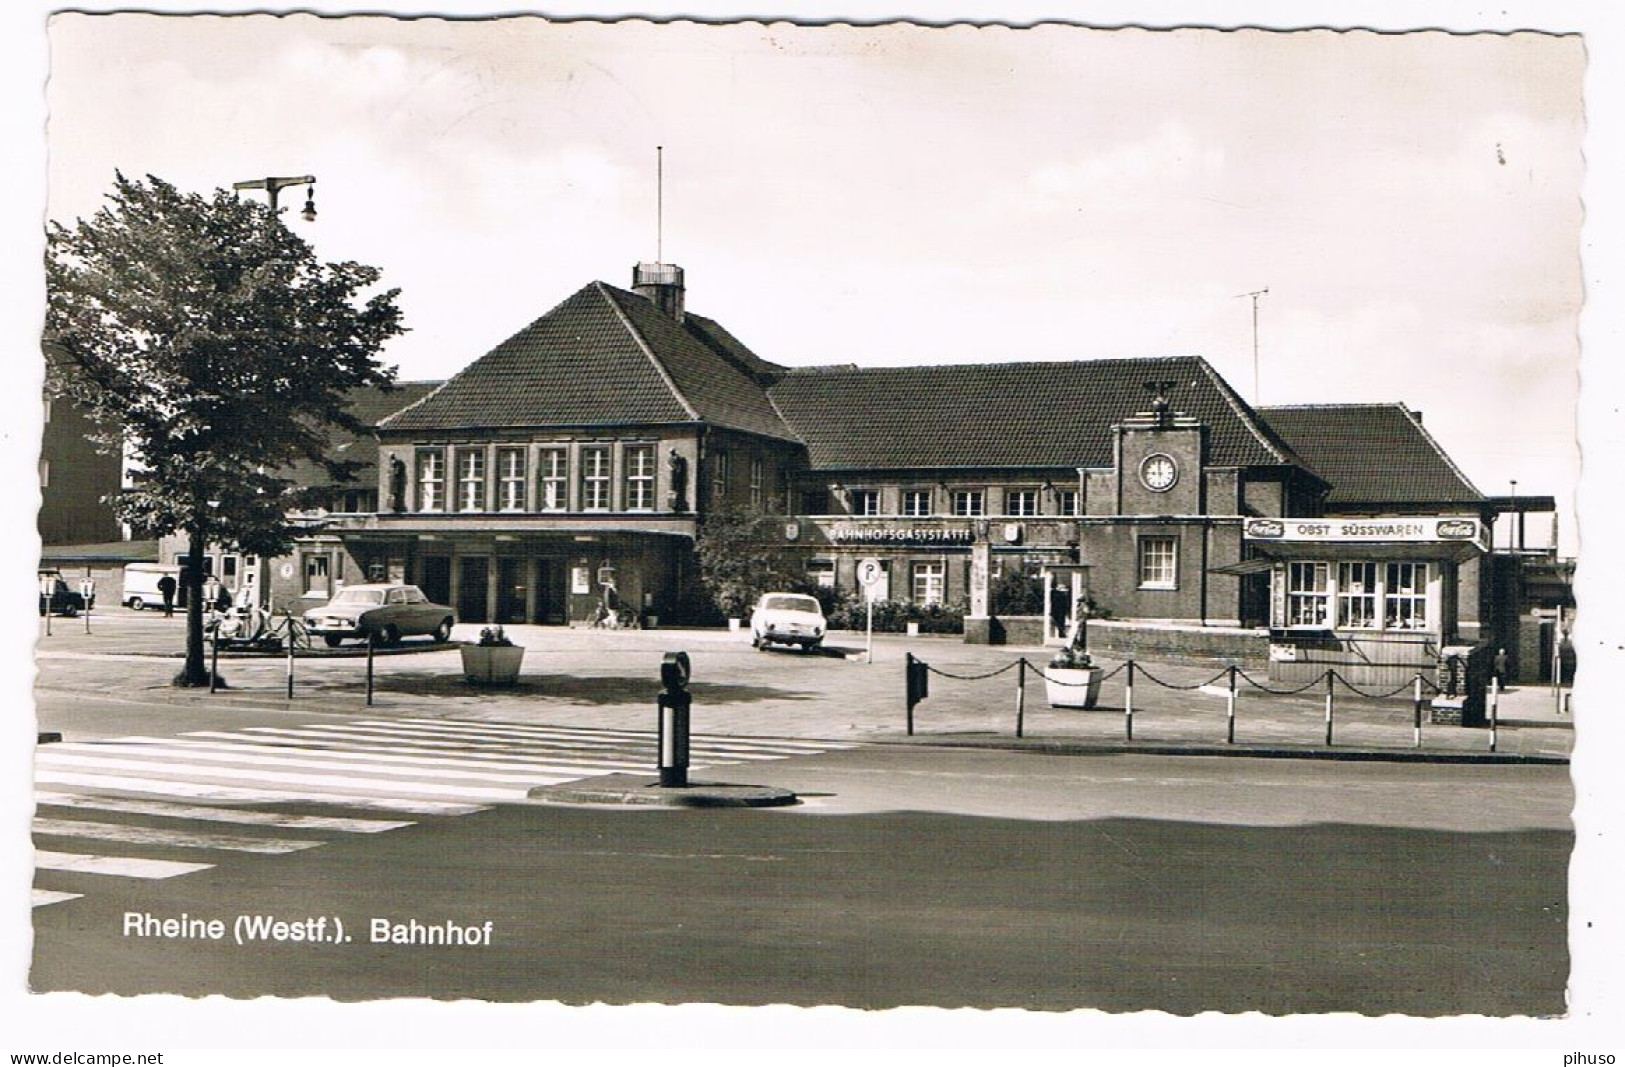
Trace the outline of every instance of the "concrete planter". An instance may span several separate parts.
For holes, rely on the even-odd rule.
[[[1045,667],[1044,671],[1046,695],[1050,705],[1055,708],[1088,709],[1094,708],[1098,699],[1104,672],[1101,668],[1061,668]]]
[[[460,648],[465,676],[470,683],[484,685],[513,685],[517,681],[525,649],[520,646],[482,646],[465,642]]]

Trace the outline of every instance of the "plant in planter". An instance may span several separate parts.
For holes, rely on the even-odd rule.
[[[477,642],[462,644],[460,648],[465,676],[470,683],[489,685],[511,685],[517,682],[525,648],[515,645],[500,626],[482,628]]]
[[[1057,652],[1044,671],[1046,694],[1051,707],[1089,709],[1094,707],[1098,699],[1103,671],[1094,665],[1085,648],[1085,629],[1080,626],[1071,644]]]

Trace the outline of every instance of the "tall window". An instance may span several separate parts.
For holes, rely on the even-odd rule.
[[[1386,581],[1384,614],[1387,627],[1391,629],[1424,629],[1427,625],[1426,596],[1429,566],[1425,563],[1388,563],[1386,567]]]
[[[951,497],[952,512],[953,516],[980,516],[985,514],[984,493],[980,490],[954,490]]]
[[[625,453],[626,509],[633,511],[653,511],[655,499],[655,448],[649,445],[627,446]]]
[[[1329,566],[1322,562],[1297,561],[1289,563],[1286,605],[1288,626],[1327,626],[1329,617]]]
[[[312,554],[304,556],[304,594],[312,596],[318,595],[326,597],[331,595],[331,582],[330,559],[327,554]]]
[[[749,495],[750,503],[753,508],[760,508],[763,504],[764,460],[760,457],[751,457],[749,472]]]
[[[1057,490],[1055,496],[1057,514],[1064,516],[1074,516],[1078,514],[1078,490]]]
[[[1372,562],[1339,562],[1337,584],[1337,626],[1349,628],[1376,628],[1378,624],[1376,612],[1377,598],[1377,565]]]
[[[458,511],[469,512],[485,510],[485,449],[468,449],[457,451]]]
[[[907,516],[928,516],[932,514],[932,492],[928,489],[906,490],[903,494],[903,514]]]
[[[438,449],[418,451],[417,456],[417,498],[418,510],[424,512],[439,512],[445,510],[446,502],[445,467],[444,452]]]
[[[505,512],[525,511],[526,459],[525,449],[516,447],[505,447],[497,449],[498,509]]]
[[[939,560],[913,563],[912,578],[913,601],[921,605],[939,604],[943,601],[945,590],[945,563]]]
[[[610,507],[610,450],[606,447],[590,447],[581,449],[582,509],[588,511],[607,511]]]
[[[719,502],[725,500],[731,478],[731,455],[725,452],[719,451],[713,456],[713,499]]]
[[[1140,537],[1138,556],[1139,584],[1141,588],[1172,589],[1177,586],[1177,540],[1174,536],[1158,536]]]
[[[539,455],[539,510],[559,512],[568,510],[568,451],[561,447],[550,447],[542,450]]]
[[[875,516],[881,514],[880,497],[880,491],[873,489],[854,489],[852,493],[852,514],[862,516]]]
[[[1038,514],[1038,491],[1033,489],[1019,489],[1005,492],[1005,514],[1012,516],[1032,516]]]

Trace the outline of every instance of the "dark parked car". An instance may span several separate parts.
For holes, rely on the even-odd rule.
[[[75,616],[85,609],[85,600],[81,593],[70,588],[64,579],[58,574],[46,572],[40,574],[39,613],[43,618],[48,608],[52,615]],[[46,587],[52,589],[48,598],[45,591]]]
[[[347,639],[364,639],[374,634],[381,645],[395,645],[403,636],[432,635],[437,642],[449,641],[455,614],[451,607],[430,602],[417,586],[391,583],[353,585],[342,589],[327,605],[305,611],[304,620],[309,631],[323,638],[329,647],[335,647]]]

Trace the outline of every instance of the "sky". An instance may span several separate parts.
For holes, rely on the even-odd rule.
[[[861,1046],[1070,1047],[1476,1048],[1479,1063],[1560,1064],[1563,1051],[1615,1048],[1625,946],[1618,933],[1617,759],[1625,558],[1612,550],[1625,423],[1621,416],[1619,190],[1624,188],[1625,16],[1604,0],[1362,0],[1167,2],[1156,0],[645,1],[637,10],[664,18],[796,14],[803,19],[1068,20],[1102,26],[1373,27],[1385,34],[975,28],[482,22],[49,16],[44,0],[0,4],[0,115],[9,161],[0,171],[1,292],[14,387],[0,392],[0,472],[14,506],[0,586],[20,605],[33,583],[42,222],[94,212],[119,168],[201,191],[267,175],[316,174],[318,222],[290,222],[326,258],[370,262],[398,287],[411,330],[385,353],[407,379],[446,377],[595,278],[625,286],[634,262],[655,258],[655,145],[664,146],[663,257],[687,268],[690,303],[776,363],[881,365],[1202,354],[1248,399],[1269,404],[1400,401],[1411,405],[1481,491],[1544,493],[1560,499],[1565,554],[1580,549],[1575,850],[1569,899],[1576,976],[1565,1020],[1287,1020],[948,1013],[905,1019],[819,1013],[484,1010],[452,1005],[233,1005],[27,996],[27,913],[32,619],[11,618],[0,658],[9,732],[0,743],[0,827],[17,846],[0,851],[0,1016],[40,1048],[239,1044],[372,1048],[409,1040],[457,1047],[606,1046],[703,1047]],[[402,14],[477,14],[464,0],[387,3]],[[626,13],[605,0],[552,7],[588,17]],[[1269,288],[1260,301],[1256,385],[1250,292]],[[148,10],[186,12],[197,0],[147,0]]]
[[[324,257],[373,263],[398,288],[410,333],[385,351],[405,379],[446,378],[594,278],[627,286],[633,262],[661,257],[686,268],[689,308],[720,320],[764,358],[789,365],[847,362],[870,366],[1202,354],[1252,403],[1406,402],[1481,490],[1559,496],[1565,548],[1574,551],[1585,52],[1578,34],[1480,35],[996,27],[720,25],[487,20],[59,14],[50,23],[48,215],[65,222],[95,211],[118,169],[202,191],[261,176],[315,174],[319,221],[291,223]],[[1534,518],[1529,536],[1545,544],[1551,520]]]

